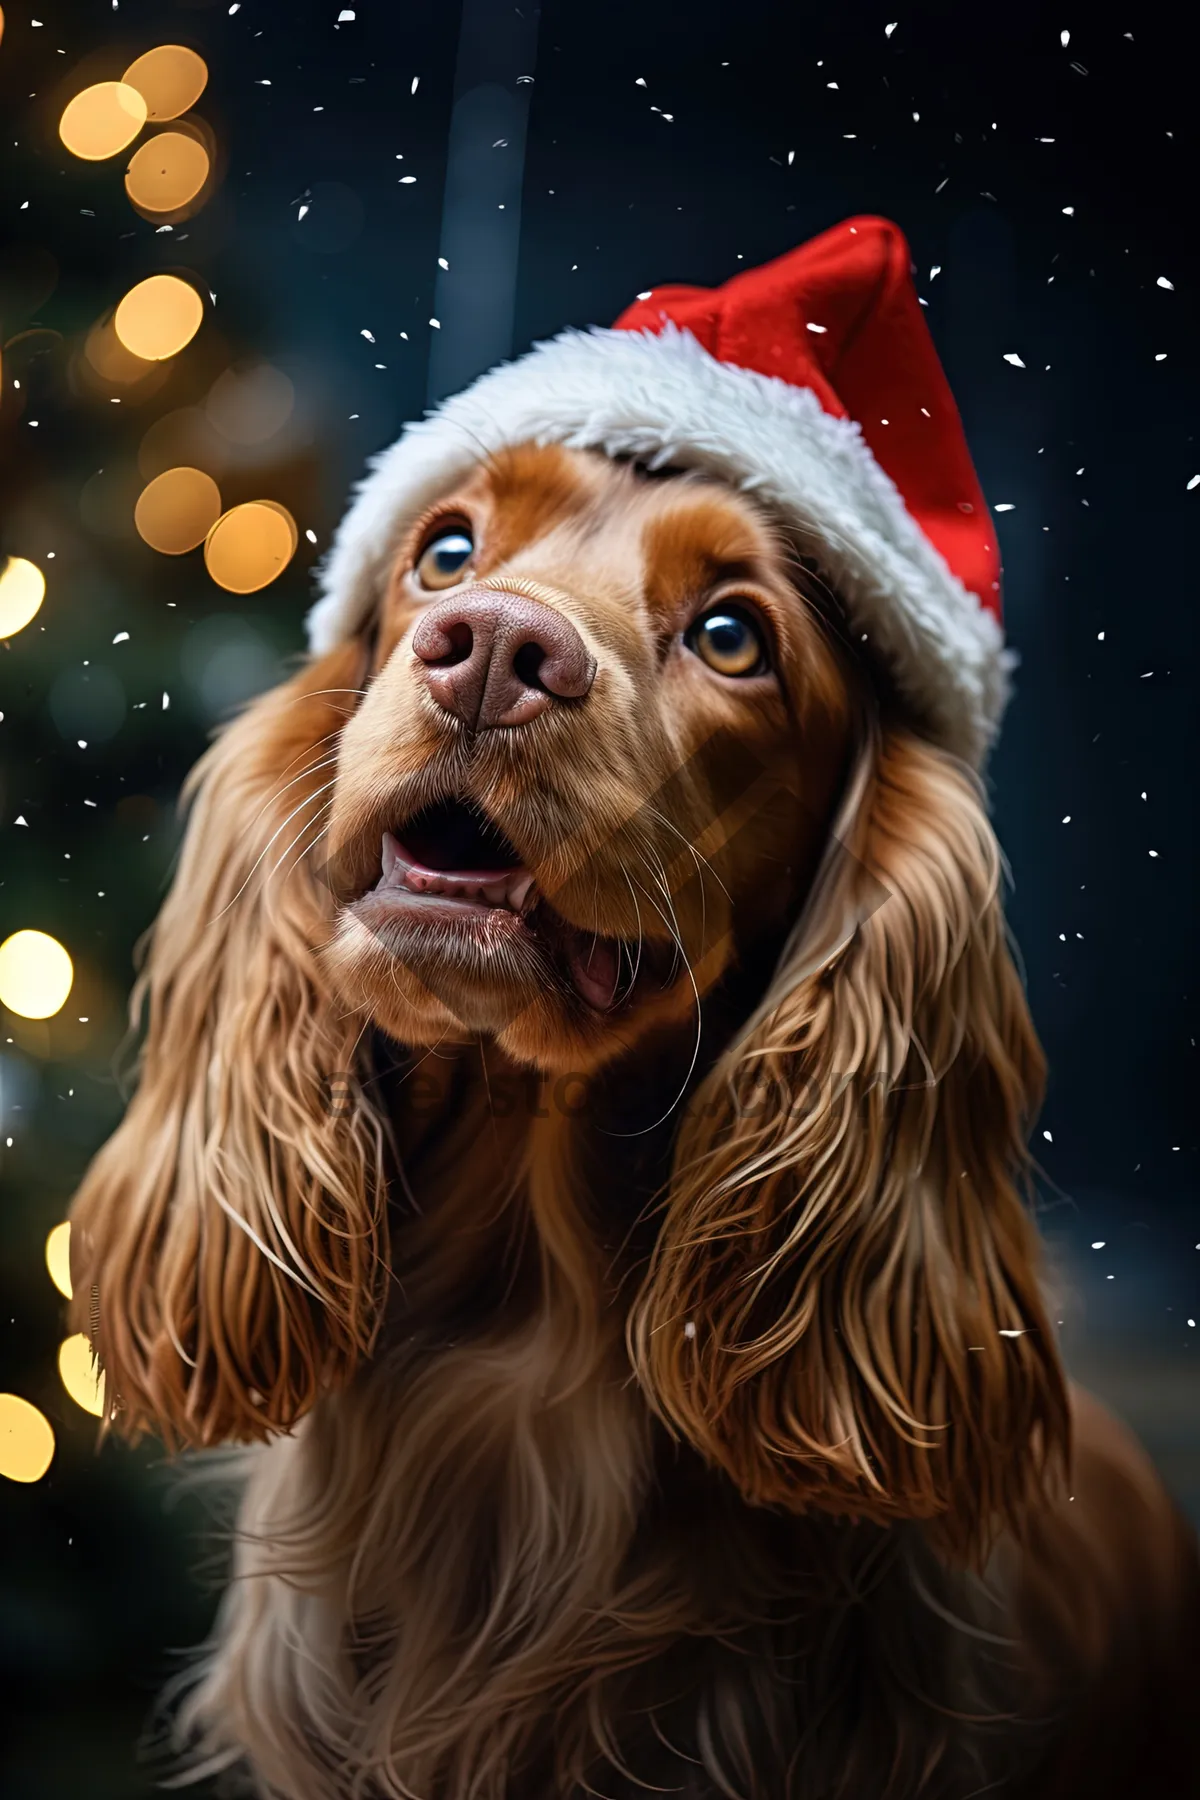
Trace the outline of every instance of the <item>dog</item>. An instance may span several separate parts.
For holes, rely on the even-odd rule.
[[[182,1775],[278,1800],[622,1800],[667,1793],[693,1800],[1096,1800],[1199,1793],[1200,1568],[1192,1535],[1129,1434],[1065,1377],[1044,1292],[1026,1141],[1045,1070],[1002,918],[1002,864],[977,772],[922,722],[907,685],[875,655],[812,541],[765,498],[705,471],[602,448],[531,441],[472,448],[388,543],[368,602],[343,633],[221,732],[190,780],[188,833],[136,990],[149,1018],[140,1084],[123,1123],[94,1161],[72,1209],[73,1289],[106,1374],[110,1429],[201,1449],[232,1443],[240,1495],[233,1575],[211,1641],[171,1701]]]

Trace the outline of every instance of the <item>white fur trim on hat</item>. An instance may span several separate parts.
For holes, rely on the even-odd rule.
[[[983,761],[1008,697],[1010,662],[999,623],[952,572],[907,510],[897,489],[872,456],[855,422],[824,413],[813,392],[712,358],[691,334],[670,324],[660,333],[607,329],[569,330],[484,375],[404,432],[394,445],[374,458],[339,529],[320,573],[321,596],[308,617],[309,642],[314,654],[327,650],[359,628],[382,591],[401,534],[414,517],[465,476],[485,453],[522,442],[555,443],[707,472],[755,496],[810,543],[821,570],[844,604],[851,629],[889,666],[899,691],[940,743],[976,766]]]

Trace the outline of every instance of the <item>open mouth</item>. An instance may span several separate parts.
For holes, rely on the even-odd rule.
[[[575,927],[561,916],[542,893],[516,848],[482,810],[469,801],[454,798],[437,801],[382,836],[380,876],[361,898],[434,924],[474,924],[526,936],[590,1008],[607,1013],[627,1004],[649,984],[661,989],[675,975],[674,957],[659,946],[633,944]]]

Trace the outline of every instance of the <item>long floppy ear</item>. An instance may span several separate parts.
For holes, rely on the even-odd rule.
[[[630,1348],[649,1399],[669,1425],[726,1472],[751,1501],[875,1520],[933,1519],[945,1548],[968,1559],[983,1555],[996,1525],[1018,1529],[1027,1504],[1068,1452],[1065,1382],[1039,1292],[1037,1234],[1025,1207],[1027,1130],[1042,1095],[1043,1061],[1008,947],[999,899],[1001,859],[974,779],[962,766],[905,732],[889,731],[875,753],[859,817],[817,913],[798,928],[764,1003],[699,1091],[682,1130],[656,1253],[630,1319]],[[856,903],[859,918],[832,957],[812,954],[814,942]],[[861,904],[864,883],[882,902]]]
[[[341,725],[353,704],[358,654],[350,649],[324,658],[255,704],[220,736],[188,780],[191,817],[174,881],[155,925],[133,1000],[134,1017],[149,1013],[138,1088],[120,1127],[95,1158],[70,1209],[75,1328],[88,1333],[105,1371],[109,1423],[125,1436],[157,1428],[171,1444],[259,1438],[289,1428],[323,1390],[346,1377],[373,1342],[386,1264],[383,1137],[354,1076],[361,1022],[332,999],[317,954],[330,929],[328,895],[306,852],[317,843]]]

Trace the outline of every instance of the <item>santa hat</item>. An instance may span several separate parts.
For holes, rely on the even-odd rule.
[[[667,285],[640,296],[610,330],[568,330],[475,380],[374,459],[336,535],[308,623],[311,649],[321,653],[359,628],[383,587],[401,533],[416,515],[470,471],[483,453],[523,442],[556,443],[705,472],[751,494],[788,527],[841,600],[852,634],[889,668],[896,689],[932,739],[974,764],[981,764],[1007,700],[1010,654],[1003,647],[998,546],[957,412],[912,285],[910,253],[900,230],[885,220],[865,217],[847,221],[763,267],[743,272],[717,289]]]

